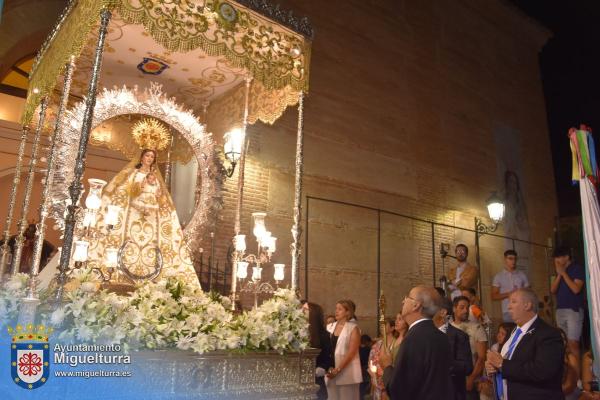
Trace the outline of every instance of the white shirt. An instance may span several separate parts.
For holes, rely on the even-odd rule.
[[[456,271],[456,276],[454,282],[454,284],[456,284],[460,281],[462,273],[466,267],[467,263],[465,262],[460,264],[459,264]]]
[[[447,331],[449,323],[447,322],[445,323],[438,328],[440,331],[446,334],[447,334]]]
[[[465,269],[467,265],[466,261],[465,263],[460,263],[457,267],[456,272],[456,276],[455,280],[451,283],[450,288],[452,290],[451,294],[451,298],[453,301],[455,297],[461,296],[461,291],[458,287],[457,285],[460,280],[461,280],[461,276]]]
[[[521,326],[516,327],[521,330],[521,334],[517,339],[514,345],[513,350],[511,356],[507,359],[511,359],[518,346],[520,342],[528,332],[531,326],[535,321],[538,318],[537,313],[534,317]],[[503,347],[501,354],[504,359],[508,352],[511,343],[518,329],[514,329],[511,335]],[[507,382],[506,379],[503,379],[503,386],[504,400],[508,400]]]
[[[514,290],[530,286],[528,279],[525,273],[519,270],[509,271],[505,268],[494,276],[492,286],[494,287],[498,287],[501,294],[510,292]],[[508,308],[509,298],[503,299],[501,304],[503,313],[508,313]]]
[[[416,321],[409,325],[409,330],[419,323],[425,321],[430,320],[427,318],[423,318],[416,320]]]

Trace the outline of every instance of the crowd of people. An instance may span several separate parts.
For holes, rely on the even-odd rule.
[[[356,316],[356,305],[351,299],[337,301],[334,315],[325,318],[321,306],[308,302],[304,304],[310,322],[311,346],[321,349],[317,362],[316,381],[319,385],[318,399],[373,400],[397,399],[502,400],[537,399],[600,400],[600,391],[592,369],[593,352],[582,352],[581,339],[584,316],[584,299],[585,273],[582,266],[572,261],[568,248],[557,248],[553,255],[556,273],[550,289],[556,296],[555,326],[538,315],[540,301],[531,288],[526,274],[517,269],[517,252],[508,249],[504,254],[504,269],[493,278],[491,300],[501,302],[502,320],[495,329],[492,321],[482,308],[475,288],[478,278],[478,269],[467,263],[468,248],[460,243],[455,250],[458,264],[450,269],[448,287],[415,286],[403,299],[402,308],[394,318],[388,318],[380,330],[381,337],[375,340],[362,334]]]

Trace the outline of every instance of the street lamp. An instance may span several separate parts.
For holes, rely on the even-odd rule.
[[[481,235],[494,232],[496,231],[504,216],[505,210],[505,206],[501,198],[497,194],[496,192],[493,192],[486,202],[486,205],[488,210],[489,218],[495,223],[491,226],[485,225],[480,218],[475,217],[475,223],[476,231]]]
[[[489,217],[494,223],[492,226],[485,225],[479,217],[475,217],[475,235],[476,257],[476,263],[481,272],[480,237],[486,234],[491,233],[496,231],[504,216],[505,210],[505,206],[503,201],[496,192],[492,192],[486,203],[488,211]],[[482,290],[482,281],[480,275],[479,282],[479,293],[481,296]]]
[[[234,128],[224,134],[224,154],[226,159],[229,163],[229,167],[226,167],[226,173],[227,177],[231,177],[233,174],[238,161],[240,159],[245,135],[243,130],[239,128]]]

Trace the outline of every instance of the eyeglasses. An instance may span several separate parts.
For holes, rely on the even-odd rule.
[[[403,301],[403,302],[407,300],[407,299],[411,300],[416,303],[420,303],[421,302],[413,298],[408,295],[406,295]]]

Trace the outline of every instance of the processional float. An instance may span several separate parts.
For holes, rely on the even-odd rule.
[[[103,140],[92,135],[92,131],[107,119],[130,112],[162,119],[179,128],[192,147],[199,164],[206,164],[207,155],[206,142],[174,115],[166,115],[160,104],[150,107],[142,101],[137,109],[127,109],[127,90],[106,93],[97,105],[100,88],[126,88],[133,92],[153,92],[159,84],[163,93],[201,117],[207,130],[219,135],[236,127],[244,135],[248,125],[260,121],[273,124],[288,106],[298,105],[298,118],[292,236],[291,287],[297,289],[301,230],[300,225],[303,161],[303,102],[308,85],[312,30],[306,19],[299,19],[261,1],[241,1],[143,2],[134,0],[112,1],[72,1],[40,51],[32,69],[29,92],[23,118],[23,132],[4,235],[6,240],[14,212],[16,193],[26,140],[31,126],[35,127],[33,156],[30,162],[25,199],[21,212],[12,273],[16,273],[26,225],[25,215],[29,204],[39,138],[45,126],[52,124],[52,136],[35,244],[35,260],[31,269],[28,298],[35,300],[40,254],[46,219],[49,215],[59,219],[64,215],[64,234],[59,269],[59,284],[64,284],[72,255],[88,144]],[[192,242],[205,234],[212,222],[207,199],[200,204],[184,234]],[[243,189],[243,171],[240,171],[235,226],[234,236],[240,235],[241,193]],[[68,109],[69,98],[81,96],[86,100],[73,109]],[[0,266],[3,273],[7,264],[7,248],[5,239]],[[45,122],[48,106],[55,101],[53,120]],[[62,90],[59,100],[53,94],[62,77]],[[239,157],[243,163],[245,146],[241,146]]]
[[[244,182],[243,168],[247,147],[246,128],[259,121],[272,125],[290,105],[298,107],[291,257],[291,288],[298,291],[300,250],[303,159],[303,115],[304,99],[308,90],[310,57],[313,32],[306,18],[299,18],[261,0],[193,0],[182,2],[127,0],[72,0],[37,55],[30,76],[29,89],[22,121],[22,132],[0,257],[0,277],[8,272],[14,276],[18,272],[41,135],[49,134],[51,144],[48,155],[34,248],[34,257],[29,276],[26,298],[22,302],[22,323],[32,322],[39,302],[38,285],[41,252],[48,218],[53,217],[64,232],[58,267],[56,301],[60,302],[69,271],[78,258],[75,245],[87,212],[94,209],[81,207],[86,155],[90,143],[121,150],[127,149],[127,140],[94,134],[103,121],[126,115],[158,119],[175,130],[167,153],[160,159],[169,161],[179,156],[172,142],[180,140],[188,143],[197,162],[199,174],[198,205],[184,231],[188,243],[197,243],[212,232],[219,208],[220,185],[229,173],[222,166],[213,138],[226,134],[236,136],[235,149],[225,150],[232,163],[239,162],[234,237],[234,246],[240,258],[233,263],[232,296],[235,301],[238,261],[247,268],[248,263],[241,245],[240,223]],[[24,201],[20,208],[20,217],[11,271],[7,271],[9,230],[15,216],[16,194],[21,178],[25,148],[30,132],[34,132],[32,155],[28,168]],[[257,237],[260,252],[270,253],[274,250],[275,238]],[[282,268],[279,264],[276,276],[282,277]],[[114,259],[115,251],[111,248],[109,259]],[[167,166],[165,179],[169,179],[170,172]]]

